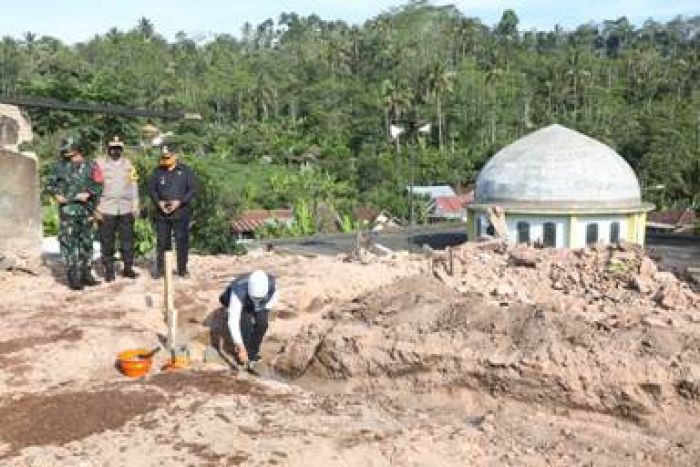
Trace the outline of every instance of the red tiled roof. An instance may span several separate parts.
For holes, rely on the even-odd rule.
[[[444,196],[435,198],[435,204],[436,210],[444,212],[461,212],[470,204],[474,201],[474,193],[473,191],[467,194],[454,196]]]
[[[356,206],[352,211],[353,217],[357,219],[371,222],[376,219],[380,212],[380,211],[372,207],[368,206]]]
[[[698,219],[695,213],[692,209],[687,208],[683,210],[679,209],[672,209],[661,211],[655,211],[648,214],[648,221],[653,223],[670,225],[673,226],[684,226],[693,225]]]
[[[290,222],[293,218],[293,211],[290,209],[280,209],[276,210],[255,210],[247,211],[243,214],[235,218],[231,221],[231,227],[232,231],[237,233],[254,231],[256,229],[263,226],[266,222],[271,221]]]

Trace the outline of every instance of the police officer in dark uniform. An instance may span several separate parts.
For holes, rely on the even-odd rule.
[[[156,208],[155,219],[157,242],[157,268],[156,277],[161,277],[164,272],[164,252],[172,248],[171,239],[174,232],[177,251],[177,271],[179,276],[184,277],[189,276],[187,268],[189,244],[189,228],[192,211],[191,204],[199,188],[199,183],[192,169],[188,166],[179,161],[172,147],[168,144],[164,144],[161,148],[161,154],[159,164],[154,170],[148,184],[149,194]]]

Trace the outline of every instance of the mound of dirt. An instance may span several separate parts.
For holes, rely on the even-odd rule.
[[[473,292],[494,301],[505,303],[517,302],[552,307],[562,311],[600,309],[604,307],[635,306],[683,311],[700,309],[700,295],[694,292],[690,283],[680,280],[674,273],[659,271],[653,260],[645,256],[643,249],[637,245],[625,244],[614,246],[602,246],[580,250],[519,248],[509,250],[497,244],[468,243],[453,250],[451,266],[444,257],[434,262],[434,273],[451,286],[463,292]]]
[[[288,376],[344,381],[346,391],[373,391],[389,389],[425,393],[440,389],[467,388],[524,402],[586,410],[641,421],[643,417],[669,409],[680,409],[696,400],[700,383],[700,326],[673,327],[656,317],[654,308],[628,307],[624,315],[585,312],[574,308],[562,314],[549,308],[518,303],[501,306],[487,303],[475,294],[462,295],[435,279],[419,276],[394,283],[362,300],[349,303],[328,314],[323,322],[306,326],[287,345],[273,364],[277,371]]]

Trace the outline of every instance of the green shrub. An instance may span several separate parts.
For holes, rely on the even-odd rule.
[[[138,257],[145,257],[155,249],[156,241],[155,233],[152,222],[148,219],[138,218],[135,223],[134,230],[135,236],[134,240],[135,254]]]
[[[58,234],[59,226],[60,222],[59,221],[58,208],[54,204],[42,206],[42,214],[43,236],[55,236]]]

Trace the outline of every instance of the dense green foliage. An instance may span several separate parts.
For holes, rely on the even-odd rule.
[[[51,38],[28,34],[21,40],[5,38],[0,45],[0,93],[195,111],[202,113],[203,122],[154,122],[179,136],[187,153],[205,155],[200,164],[220,168],[240,163],[228,182],[220,177],[216,189],[228,193],[202,232],[212,234],[215,225],[237,209],[293,204],[299,211],[326,200],[346,217],[353,205],[371,204],[405,218],[408,212],[404,189],[410,179],[409,154],[415,153],[415,183],[465,186],[473,182],[476,172],[495,151],[525,134],[555,121],[609,143],[629,161],[641,177],[645,198],[664,206],[700,204],[700,17],[679,18],[664,24],[649,20],[636,28],[624,18],[581,26],[574,30],[520,31],[516,12],[507,10],[498,24],[491,28],[451,7],[435,7],[419,1],[380,15],[359,26],[289,13],[255,26],[247,24],[239,38],[224,34],[201,44],[181,33],[172,44],[160,37],[146,18],[129,32],[113,30],[71,47]],[[49,111],[30,111],[36,130],[46,141],[65,129],[81,127],[97,140],[117,132],[136,144],[143,121],[119,117]],[[403,139],[398,147],[388,138],[388,123],[413,121],[432,123],[433,130],[422,146]],[[280,169],[277,173],[260,175],[261,159]],[[305,173],[297,169],[305,159],[316,168]],[[206,192],[204,203],[214,202],[216,197]]]

